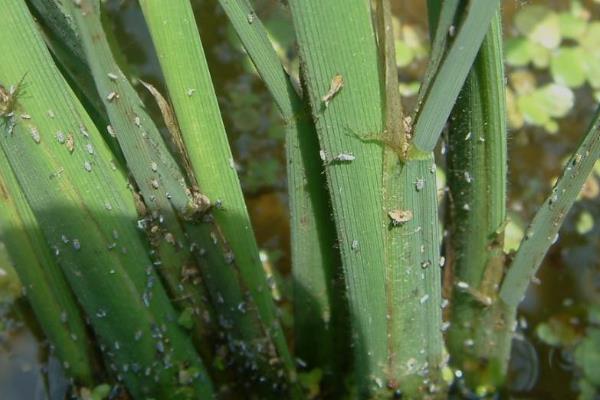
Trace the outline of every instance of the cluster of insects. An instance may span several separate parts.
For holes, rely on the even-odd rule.
[[[0,84],[0,117],[8,126],[8,133],[11,133],[14,127],[15,123],[15,112],[17,101],[20,91],[22,87],[25,76],[23,76],[19,82],[15,85],[11,85],[8,89]]]

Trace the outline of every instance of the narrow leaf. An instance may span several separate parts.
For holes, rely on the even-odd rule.
[[[10,134],[5,128],[0,138],[0,144],[38,222],[46,241],[55,248],[56,259],[87,316],[109,364],[114,364],[132,395],[136,397],[170,397],[176,392],[186,391],[201,398],[211,398],[212,386],[189,338],[177,327],[175,313],[148,256],[148,250],[136,227],[137,211],[125,177],[111,162],[112,156],[92,122],[58,71],[38,33],[24,2],[1,0],[0,5],[7,15],[6,23],[0,25],[0,53],[11,56],[11,63],[0,64],[0,81],[6,84],[19,81],[27,71],[24,82],[26,95],[18,96],[15,106],[16,115],[26,113],[30,118],[17,120]],[[198,370],[198,377],[188,385],[181,385],[173,371],[189,367]],[[142,374],[129,367],[133,361],[149,374]],[[88,144],[95,150],[91,155]]]
[[[379,145],[364,143],[350,132],[356,132],[359,136],[380,135],[382,131],[382,92],[378,64],[378,51],[368,3],[361,0],[290,0],[290,6],[297,34],[304,77],[319,140],[333,211],[344,271],[354,343],[354,364],[360,391],[373,392],[384,382],[387,359],[385,272],[383,255],[382,186],[382,151]],[[323,100],[337,80],[344,82],[327,104]],[[350,155],[347,161],[338,161],[342,155]]]
[[[45,334],[52,344],[57,356],[62,362],[66,372],[80,384],[91,386],[94,382],[94,358],[83,318],[78,307],[76,300],[67,284],[62,271],[54,259],[29,206],[12,171],[4,152],[0,150],[0,241],[5,244],[11,260],[22,284],[28,300]]]
[[[505,261],[503,249],[506,218],[507,143],[501,21],[499,11],[492,23],[455,106],[449,122],[447,157],[448,162],[447,175],[450,192],[448,220],[451,233],[447,238],[450,248],[446,279],[447,296],[451,296],[450,322],[448,336],[448,345],[453,364],[464,372],[467,383],[473,388],[481,386],[496,387],[500,380],[499,375],[505,375],[507,355],[501,353],[508,348],[497,345],[505,342],[497,339],[495,335],[513,334],[507,330],[493,329],[496,305],[492,306],[498,294],[498,287],[503,276]]]
[[[464,12],[463,21],[455,31],[456,39],[452,42],[435,74],[432,82],[421,100],[423,104],[416,115],[415,119],[412,143],[417,151],[426,152],[432,151],[435,146],[460,91],[468,74],[482,42],[499,5],[500,0],[485,1],[469,0]]]
[[[200,340],[200,349],[205,357],[210,357],[208,338],[209,329],[202,315],[209,312],[204,300],[203,286],[192,284],[189,279],[182,280],[182,268],[193,269],[192,256],[189,243],[178,219],[178,214],[187,219],[206,210],[209,205],[208,200],[188,188],[185,177],[163,140],[157,128],[147,113],[141,100],[120,69],[114,59],[100,21],[99,6],[95,0],[83,0],[77,4],[67,1],[65,8],[73,23],[78,34],[99,94],[111,122],[109,132],[114,134],[125,157],[129,169],[139,189],[149,213],[142,216],[152,244],[158,251],[162,267],[161,271],[173,296],[186,299],[182,304],[195,308],[195,331]]]
[[[596,113],[587,132],[571,157],[549,196],[537,212],[526,231],[520,246],[507,272],[500,290],[500,298],[509,305],[515,307],[522,301],[530,282],[551,245],[558,239],[558,232],[563,220],[576,199],[584,183],[600,156],[600,107]]]
[[[282,330],[275,314],[275,307],[269,291],[252,228],[216,98],[198,30],[189,1],[168,2],[164,0],[142,0],[140,3],[156,49],[172,103],[192,165],[194,176],[202,190],[214,203],[219,202],[220,207],[214,209],[212,213],[239,268],[240,276],[252,302],[256,307],[262,323],[273,342],[281,363],[287,371],[289,380],[295,381],[295,367]]]
[[[306,363],[309,369],[319,367],[329,372],[340,357],[334,355],[334,340],[343,343],[344,327],[336,323],[344,313],[339,308],[343,298],[334,285],[337,255],[334,249],[335,233],[330,220],[329,198],[326,192],[322,166],[318,155],[319,149],[314,126],[306,108],[286,74],[261,22],[248,2],[244,0],[220,0],[221,5],[227,14],[245,48],[270,92],[285,122],[288,175],[288,186],[291,220],[292,267],[295,284],[294,288],[295,342],[296,355]],[[314,332],[310,336],[305,332]]]

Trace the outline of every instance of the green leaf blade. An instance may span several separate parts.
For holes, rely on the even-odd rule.
[[[413,134],[412,145],[422,152],[431,152],[435,146],[469,71],[492,20],[500,3],[498,0],[481,2],[483,1],[470,0],[464,20],[460,26],[455,40],[451,45],[444,58],[423,100],[423,105],[416,116]]]

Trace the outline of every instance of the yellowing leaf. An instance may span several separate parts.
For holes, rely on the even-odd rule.
[[[559,15],[560,30],[563,37],[566,38],[577,40],[583,35],[585,31],[587,26],[587,22],[583,19],[569,12],[564,12]]]
[[[517,95],[522,95],[532,93],[536,88],[536,79],[534,75],[529,71],[525,70],[517,70],[509,75],[509,79],[514,90]]]
[[[589,56],[585,58],[585,71],[588,82],[592,88],[596,89],[600,89],[600,56],[595,56],[593,57]]]
[[[572,48],[563,47],[553,54],[550,65],[550,69],[553,77],[556,83],[573,88],[577,88],[583,85],[586,80],[586,56],[582,48],[578,47],[570,47]]]
[[[522,127],[524,123],[523,115],[519,111],[516,102],[516,98],[514,92],[507,87],[506,93],[507,115],[508,120],[510,127],[514,129],[518,129]]]
[[[577,347],[574,353],[575,357],[575,361],[577,365],[583,372],[588,381],[597,386],[600,386],[600,368],[597,367],[600,365],[600,329],[596,328],[589,328],[584,339]]]
[[[524,66],[528,64],[531,60],[531,43],[527,38],[523,37],[519,37],[517,38],[513,38],[506,41],[505,50],[505,54],[506,60],[509,65],[516,66]]]
[[[405,97],[409,97],[413,96],[417,94],[420,87],[420,82],[416,81],[411,82],[403,83],[404,82],[399,83],[399,90],[401,95]]]
[[[551,346],[566,346],[574,344],[579,338],[577,333],[572,326],[557,318],[551,318],[546,322],[539,324],[536,328],[536,334],[543,342]]]
[[[585,210],[579,214],[576,224],[576,228],[577,232],[581,235],[585,235],[593,229],[594,225],[594,219],[592,215],[589,211]]]
[[[548,112],[551,117],[561,118],[565,116],[572,108],[574,104],[574,94],[570,89],[564,86],[556,84],[549,84],[540,88],[537,92],[537,97]]]
[[[565,116],[572,108],[574,104],[574,93],[567,87],[556,84],[548,84],[527,95],[520,96],[517,101],[518,110],[523,114],[526,122],[535,125],[542,126],[551,133],[557,132],[558,126],[552,118],[560,118]]]
[[[534,42],[540,44],[549,49],[553,49],[558,47],[561,41],[560,22],[558,15],[553,11],[541,5],[531,5],[525,7],[519,11],[515,18],[515,25],[518,31]]]
[[[583,48],[588,56],[600,57],[600,22],[594,22],[589,25],[587,30],[585,34],[581,39],[580,43]]]
[[[396,65],[400,68],[408,66],[413,60],[415,55],[413,50],[402,41],[398,40],[395,42],[396,58]]]
[[[506,226],[505,231],[504,246],[504,250],[506,253],[517,250],[524,235],[524,230],[521,222],[512,215]]]

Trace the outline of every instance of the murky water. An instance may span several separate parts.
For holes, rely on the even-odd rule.
[[[194,2],[201,33],[213,78],[258,239],[273,264],[284,277],[289,274],[289,222],[287,207],[283,145],[283,132],[268,94],[258,78],[244,67],[245,57],[239,50],[225,18],[214,0]],[[521,307],[523,338],[515,346],[511,384],[514,398],[543,399],[570,399],[576,397],[577,383],[572,351],[546,345],[535,333],[536,326],[551,319],[558,319],[577,332],[584,333],[587,322],[586,310],[593,306],[600,307],[600,212],[600,195],[577,202],[567,218],[558,242],[550,251],[537,275],[542,285],[532,285]],[[576,108],[565,118],[561,119],[559,133],[550,135],[541,129],[529,128],[512,131],[510,135],[510,209],[515,219],[529,220],[550,189],[552,180],[561,171],[561,162],[575,147],[593,111],[594,101],[584,89],[577,91]],[[14,312],[7,311],[0,330],[0,397],[7,400],[44,398],[42,377],[44,350]],[[143,18],[134,1],[110,0],[106,3],[108,32],[114,32],[120,46],[122,64],[127,73],[153,83],[162,91],[164,87],[157,60],[153,54],[150,38],[144,27]],[[424,1],[405,1],[395,0],[394,9],[404,22],[416,25],[426,32]],[[512,15],[526,4],[545,4],[557,9],[565,9],[570,1],[510,1],[504,1],[505,29],[510,34]],[[596,222],[591,230],[582,235],[577,228],[577,220],[586,209]],[[266,19],[278,11],[276,2],[258,1],[258,15]],[[592,11],[592,18],[600,19],[600,6],[588,0],[585,5]],[[142,95],[151,109],[155,104],[143,90]],[[416,79],[418,71],[407,71],[406,79]]]

